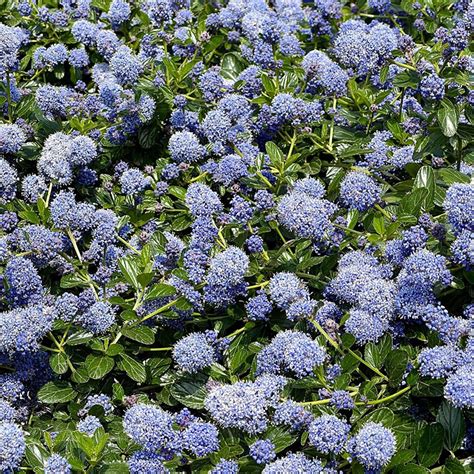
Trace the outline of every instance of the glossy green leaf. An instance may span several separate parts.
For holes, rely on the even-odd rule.
[[[389,469],[392,467],[406,464],[413,460],[415,458],[416,454],[415,450],[411,449],[397,449],[397,451],[393,457],[390,461],[389,466],[388,464],[387,469]]]
[[[278,453],[284,450],[294,444],[298,438],[298,433],[292,432],[291,431],[279,426],[273,426],[266,431],[265,438],[270,440],[275,446],[275,452]]]
[[[436,463],[440,457],[443,449],[444,430],[442,425],[438,423],[434,423],[426,426],[424,429],[418,444],[417,455],[419,463],[424,466],[429,467]]]
[[[59,353],[53,354],[50,358],[49,362],[51,367],[56,374],[63,374],[67,372],[68,368],[68,363],[67,365],[68,358],[67,354],[63,353],[65,352],[61,352]]]
[[[446,401],[444,401],[439,408],[437,416],[437,421],[443,426],[445,435],[444,436],[444,442],[447,449],[454,451],[460,447],[465,434],[465,423],[462,411]]]
[[[416,464],[411,463],[397,466],[393,469],[393,473],[396,474],[426,474],[430,472],[428,469],[422,466]]]
[[[87,368],[88,374],[92,379],[101,379],[114,368],[114,359],[110,357],[106,356],[100,356],[88,355],[85,362],[85,367]]]
[[[435,175],[431,166],[422,166],[418,172],[415,178],[413,189],[422,188],[426,189],[427,193],[421,206],[426,210],[430,210],[433,206],[434,202],[434,198],[436,190],[436,184]]]
[[[185,406],[192,409],[202,409],[204,406],[204,400],[207,394],[205,386],[207,381],[207,377],[201,374],[197,374],[195,375],[183,376],[172,385],[171,390],[171,394],[174,398]]]
[[[139,288],[138,276],[139,272],[138,264],[133,256],[125,257],[119,260],[119,266],[123,275],[128,282],[135,288]]]
[[[365,360],[377,368],[381,368],[383,363],[386,358],[390,353],[392,349],[392,339],[390,335],[385,335],[379,342],[375,343],[367,343],[365,347]]]
[[[470,463],[468,458],[468,463],[465,468],[461,462],[457,459],[450,458],[445,461],[444,467],[443,474],[472,474],[474,468],[474,464],[471,458]]]
[[[175,295],[176,291],[174,287],[170,285],[162,283],[153,286],[147,295],[147,299],[152,299]]]
[[[134,327],[124,327],[122,330],[122,334],[126,337],[133,340],[146,345],[150,345],[154,343],[155,339],[155,335],[149,327],[145,326],[136,326]]]
[[[275,166],[279,168],[284,160],[284,155],[280,148],[274,143],[272,142],[267,142],[265,145],[266,151],[268,154],[270,158],[271,164]]]
[[[456,106],[448,99],[443,99],[437,113],[437,117],[443,134],[447,137],[453,137],[456,133],[459,121],[459,113]]]
[[[395,387],[399,385],[406,370],[408,361],[408,355],[405,350],[399,349],[395,349],[388,354],[385,363],[386,370],[389,377],[389,384]]]
[[[38,398],[41,402],[49,404],[60,403],[65,403],[70,401],[74,399],[77,395],[75,391],[69,383],[63,382],[58,382],[49,382],[40,389],[38,393]]]
[[[128,355],[128,354],[123,353],[119,356],[121,359],[121,366],[123,369],[132,380],[142,383],[146,381],[146,371],[144,366],[139,362]]]
[[[244,68],[242,61],[238,55],[234,53],[228,53],[223,56],[221,66],[221,74],[224,78],[235,82],[237,78]]]
[[[398,215],[401,217],[406,216],[410,216],[418,217],[420,213],[423,204],[425,200],[429,193],[427,189],[423,187],[415,189],[410,193],[403,197],[400,202],[398,208]]]

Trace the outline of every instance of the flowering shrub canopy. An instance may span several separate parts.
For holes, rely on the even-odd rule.
[[[472,42],[474,7],[473,0],[358,0],[354,3],[337,0],[0,0],[0,472],[146,474],[185,472],[210,473],[378,473],[473,472],[474,430],[474,186],[474,103]]]

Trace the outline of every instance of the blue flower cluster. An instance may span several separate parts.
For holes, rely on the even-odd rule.
[[[130,408],[125,414],[123,420],[124,430],[133,441],[147,450],[151,451],[160,450],[164,451],[169,450],[173,450],[179,447],[178,440],[179,440],[178,433],[173,430],[173,419],[172,415],[156,406],[150,405],[137,404]]]
[[[333,415],[322,415],[312,421],[308,429],[309,435],[309,442],[319,451],[326,454],[331,453],[339,454],[344,450],[350,430],[350,425],[345,421],[340,419]]]
[[[343,65],[350,68],[354,68],[356,74],[364,76],[379,73],[381,67],[389,60],[392,55],[393,50],[397,48],[397,38],[396,31],[385,24],[374,21],[368,24],[360,20],[348,20],[341,25],[337,36],[334,42],[334,53]]]
[[[377,185],[371,177],[362,172],[353,171],[348,173],[341,184],[340,194],[343,205],[350,209],[355,209],[362,212],[366,211],[372,207],[380,201],[381,193],[380,187]]]
[[[275,459],[276,456],[275,451],[275,445],[269,440],[258,440],[250,446],[249,453],[251,457],[255,460],[257,464],[267,464]]]
[[[355,336],[356,340],[361,344],[371,341],[377,341],[388,329],[395,312],[395,299],[396,287],[391,278],[391,269],[381,264],[376,257],[361,251],[353,251],[345,255],[340,259],[337,276],[329,284],[325,290],[325,297],[350,307],[349,317],[345,323],[345,329]]]
[[[205,406],[211,416],[218,424],[224,428],[237,428],[247,433],[252,434],[260,433],[264,431],[268,425],[269,409],[277,404],[281,392],[286,382],[284,378],[280,376],[268,375],[262,375],[253,382],[238,382],[234,384],[217,387],[210,392],[205,401]]]
[[[379,470],[384,467],[388,463],[395,453],[396,449],[396,439],[394,434],[380,423],[367,422],[360,430],[348,443],[348,448],[351,454],[363,465],[366,470]]]
[[[278,374],[287,372],[292,373],[298,378],[302,378],[313,373],[314,369],[323,364],[326,357],[325,350],[314,341],[307,335],[303,333],[295,331],[284,331],[277,334],[270,344],[258,354],[256,374]]]
[[[26,447],[24,435],[20,427],[16,424],[10,422],[2,421],[0,424],[0,451],[1,455],[0,460],[0,469],[5,472],[12,472],[20,467],[21,461],[24,455]]]
[[[293,473],[306,472],[323,473],[324,471],[321,462],[315,458],[309,458],[302,453],[290,453],[267,465],[262,472],[266,474],[277,474],[283,472]]]
[[[175,345],[173,351],[173,358],[180,369],[190,373],[194,373],[208,367],[222,358],[222,352],[227,345],[225,340],[218,340],[216,332],[210,331],[203,333],[193,333],[179,340]]]
[[[62,474],[71,474],[71,467],[69,463],[65,458],[58,454],[53,454],[48,458],[44,467],[44,472],[47,474],[61,473]]]
[[[278,205],[277,209],[279,221],[283,227],[293,232],[297,237],[301,238],[310,239],[319,244],[324,244],[328,246],[334,245],[334,240],[335,229],[331,219],[337,209],[336,205],[319,196],[315,196],[314,192],[307,192],[304,186],[296,186],[294,190],[283,196]]]

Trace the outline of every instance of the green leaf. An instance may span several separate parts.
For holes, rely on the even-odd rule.
[[[28,465],[34,468],[40,468],[42,473],[46,462],[50,455],[46,449],[42,445],[36,441],[31,439],[27,439],[25,455]]]
[[[311,162],[307,163],[304,167],[308,174],[315,175],[319,174],[322,164],[321,160],[316,158],[312,158]]]
[[[464,114],[471,124],[474,124],[474,107],[467,105],[466,105],[464,110]]]
[[[21,218],[30,222],[34,224],[40,224],[41,222],[40,218],[39,217],[34,211],[30,210],[23,210],[25,211],[20,211],[18,214]]]
[[[389,354],[392,348],[392,339],[389,335],[385,335],[377,344],[371,343],[367,343],[365,347],[365,360],[377,368],[381,368],[385,359]]]
[[[438,176],[449,186],[455,183],[470,183],[470,177],[462,173],[450,168],[444,168],[437,170]]]
[[[93,456],[95,448],[95,443],[93,438],[84,433],[78,431],[74,431],[72,435],[73,440],[78,447],[84,452],[89,460]]]
[[[393,473],[396,474],[425,474],[430,472],[427,468],[411,463],[409,464],[408,464],[397,466],[393,469]]]
[[[384,217],[381,215],[375,215],[373,219],[372,224],[377,234],[382,235],[385,233],[385,226]]]
[[[35,113],[36,119],[42,130],[47,135],[49,135],[56,132],[61,131],[62,127],[62,126],[61,122],[46,119],[42,113],[38,111],[38,112]]]
[[[357,369],[360,363],[358,359],[351,354],[349,353],[344,356],[341,361],[341,366],[345,374],[346,373],[350,373]]]
[[[119,266],[121,271],[128,283],[132,285],[132,286],[137,289],[140,287],[137,276],[138,278],[139,271],[138,264],[133,256],[129,256],[119,259]]]
[[[189,216],[183,215],[173,220],[171,224],[174,231],[181,231],[186,229],[190,226],[192,222]]]
[[[102,428],[100,428],[95,431],[93,435],[94,445],[94,451],[93,455],[95,459],[99,458],[100,454],[101,454],[107,444],[110,435],[104,432],[106,431]]]
[[[85,365],[87,369],[89,377],[96,380],[100,379],[112,370],[115,364],[113,358],[106,356],[100,356],[88,355],[85,361]]]
[[[113,461],[115,462],[111,462],[108,464],[104,465],[104,469],[100,471],[102,472],[100,473],[107,474],[129,474],[129,468],[127,463],[118,461]]]
[[[461,139],[471,141],[473,136],[474,136],[474,126],[468,124],[460,123],[457,130],[457,134]]]
[[[145,326],[141,326],[137,327],[128,327],[130,328],[124,327],[122,330],[122,334],[128,338],[146,345],[150,345],[154,343],[155,339],[155,335],[149,327]]]
[[[60,352],[55,354],[51,356],[49,362],[52,369],[55,373],[59,374],[63,374],[67,372],[68,368],[67,359],[68,361],[68,356],[64,352]]]
[[[387,127],[396,139],[400,141],[404,141],[405,139],[406,133],[402,128],[398,120],[389,120],[387,123]]]
[[[414,182],[413,189],[424,188],[428,191],[424,199],[422,206],[424,209],[429,210],[433,207],[436,188],[436,184],[435,177],[433,170],[431,166],[422,166],[419,170],[415,178]]]
[[[413,420],[410,416],[400,413],[394,414],[394,419],[391,428],[394,432],[397,438],[398,446],[403,448],[407,447],[411,444],[410,440],[412,436],[414,436],[418,429],[418,425]]]
[[[419,439],[417,452],[418,454],[418,462],[424,466],[429,467],[437,462],[442,452],[443,448],[444,429],[442,425],[438,423],[434,423],[426,426],[423,431],[421,438]]]
[[[76,332],[67,338],[66,342],[66,346],[75,346],[84,344],[88,342],[92,339],[93,339],[93,335],[89,332],[80,330]]]
[[[174,196],[183,201],[184,201],[186,194],[186,189],[182,187],[178,186],[170,186],[168,189],[168,194],[170,194]]]
[[[107,355],[112,357],[121,353],[122,351],[123,353],[124,348],[121,344],[113,343],[107,348],[106,353]]]
[[[438,397],[443,396],[444,390],[444,383],[442,380],[430,379],[425,380],[420,380],[416,385],[412,393],[416,396],[427,397]]]
[[[428,194],[428,191],[425,187],[415,189],[410,193],[404,196],[400,202],[397,213],[399,217],[406,216],[413,217],[418,217],[420,213],[421,208]]]
[[[459,113],[455,105],[448,99],[442,99],[441,106],[438,111],[437,116],[441,129],[443,133],[446,137],[453,137],[456,133],[459,121]]]
[[[140,363],[128,355],[124,353],[120,354],[121,360],[121,366],[123,369],[132,380],[142,383],[146,381],[146,371],[144,366]]]
[[[173,307],[173,310],[188,310],[192,308],[193,306],[190,302],[183,297],[179,297]]]
[[[347,349],[353,346],[356,340],[355,336],[349,333],[345,333],[341,335],[341,343],[343,347]]]
[[[442,207],[445,199],[446,193],[446,189],[443,188],[439,186],[437,186],[435,191],[434,204],[439,207]]]
[[[244,66],[241,61],[238,55],[234,53],[228,53],[223,56],[221,66],[221,76],[225,79],[230,80],[234,82],[238,79],[237,78],[244,68]]]
[[[163,374],[170,368],[172,360],[169,358],[154,358],[147,361],[146,365],[149,369],[151,376],[151,383],[159,383]]]
[[[262,74],[261,77],[262,83],[266,93],[267,91],[268,95],[272,96],[275,94],[276,88],[272,79],[265,74]]]
[[[394,86],[399,87],[408,87],[417,88],[418,86],[419,78],[418,74],[414,71],[409,70],[405,70],[398,74],[393,81]]]
[[[150,149],[158,142],[160,137],[162,133],[161,129],[154,124],[150,125],[141,127],[138,133],[138,140],[141,147],[145,149]]]
[[[366,416],[360,421],[361,425],[369,421],[381,423],[388,428],[392,426],[394,422],[395,418],[394,413],[390,409],[386,407],[382,407],[375,410],[371,413]]]
[[[401,381],[406,369],[408,361],[408,354],[403,349],[397,349],[390,352],[387,357],[385,363],[386,370],[389,377],[389,384],[392,386],[398,386]]]
[[[472,470],[473,468],[472,461],[470,466],[468,466],[469,471],[467,471],[459,460],[454,458],[449,458],[446,462],[444,466],[444,469],[443,474],[465,474],[468,472],[472,473],[473,471]]]
[[[236,373],[242,370],[248,370],[250,363],[250,358],[252,358],[254,354],[250,351],[249,347],[252,340],[248,334],[244,333],[239,335],[234,339],[229,347],[228,352],[229,368],[232,373]]]
[[[284,450],[293,444],[298,438],[298,434],[290,432],[282,427],[278,426],[272,426],[267,430],[265,434],[265,438],[273,442],[275,446],[275,452],[278,453]]]
[[[347,158],[352,156],[368,154],[370,151],[369,149],[360,147],[360,145],[354,145],[343,149],[339,151],[338,149],[337,154],[340,159],[341,158]]]
[[[339,169],[335,175],[333,177],[327,189],[328,198],[332,200],[336,198],[339,192],[340,184],[343,179],[345,175],[345,170],[343,169]]]
[[[389,70],[389,66],[387,65],[385,66],[383,66],[380,71],[380,81],[382,84],[386,82],[388,76]]]
[[[82,384],[87,382],[90,378],[87,370],[85,367],[78,367],[71,375],[71,380],[76,383]]]
[[[438,411],[437,420],[444,428],[444,442],[447,449],[455,452],[461,446],[465,432],[465,423],[462,411],[446,401],[443,401]]]
[[[216,452],[211,455],[211,459],[216,465],[222,457],[223,458],[227,459],[239,457],[245,450],[240,446],[238,437],[236,437],[233,431],[229,429],[222,429],[220,437],[220,449]],[[209,469],[203,471],[199,470],[194,472],[209,472]]]
[[[414,459],[416,455],[416,452],[412,449],[400,449],[402,450],[397,450],[396,454],[394,456],[390,461],[389,466],[388,464],[387,469],[389,469],[395,466],[402,465],[407,463]]]
[[[207,394],[205,386],[208,379],[204,374],[197,374],[195,375],[186,375],[177,380],[171,387],[171,395],[179,402],[189,408],[196,409],[200,409],[204,408],[204,400]]]
[[[179,67],[179,71],[178,69],[179,77],[180,81],[181,81],[187,77],[194,67],[198,61],[199,60],[195,59],[193,60],[189,60],[191,61],[185,60]]]
[[[38,398],[41,402],[50,404],[59,403],[64,403],[68,402],[72,400],[76,397],[76,393],[70,384],[63,382],[56,381],[54,382],[49,382],[40,389],[38,393]]]
[[[161,284],[154,285],[150,291],[147,295],[146,299],[152,299],[175,295],[176,289],[171,285],[160,283]]]
[[[124,389],[120,383],[116,382],[112,384],[112,386],[113,399],[115,400],[122,401],[124,396],[125,396],[125,392]]]
[[[60,283],[60,287],[63,288],[72,288],[80,286],[86,286],[86,284],[82,278],[76,273],[70,273],[72,274],[67,274],[61,277]]]
[[[137,277],[137,279],[140,284],[142,288],[145,288],[152,280],[154,276],[154,273],[150,272],[145,272],[147,273],[140,273]]]
[[[266,151],[269,156],[270,160],[270,161],[275,167],[280,168],[284,160],[284,155],[280,148],[274,143],[272,142],[267,142],[265,145]]]

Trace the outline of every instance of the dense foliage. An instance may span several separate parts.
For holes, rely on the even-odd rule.
[[[474,21],[474,2],[466,0],[359,0],[353,3],[336,0],[225,0],[205,1],[173,0],[0,0],[0,472],[146,474],[171,472],[236,473],[466,473],[474,471],[474,304],[474,189],[470,181],[474,168],[474,60],[469,50]]]

